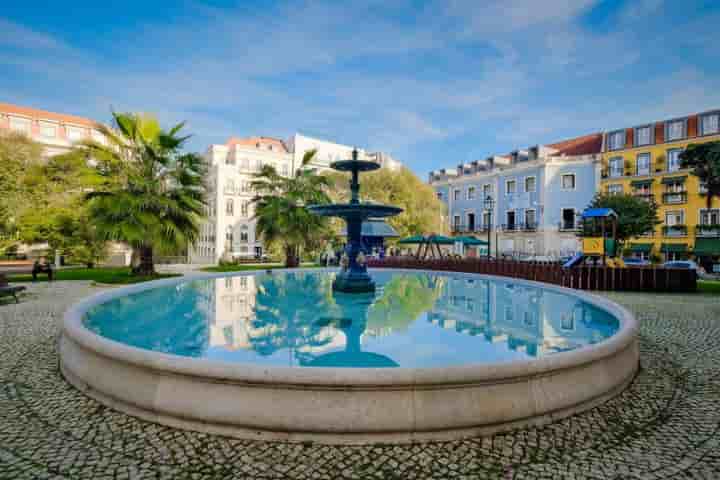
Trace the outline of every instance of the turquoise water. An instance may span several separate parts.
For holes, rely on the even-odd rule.
[[[471,279],[450,273],[395,273],[385,271],[372,274],[379,287],[374,294],[338,294],[331,291],[333,273],[314,272],[276,273],[193,281],[152,289],[111,300],[87,311],[84,321],[86,327],[104,337],[139,348],[189,357],[265,365],[303,367],[437,367],[529,359],[566,351],[602,341],[618,331],[619,323],[611,314],[573,297],[540,288],[524,286],[512,282]]]

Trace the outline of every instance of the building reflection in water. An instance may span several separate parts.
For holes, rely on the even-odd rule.
[[[570,350],[601,341],[617,331],[617,321],[610,315],[590,305],[562,294],[536,288],[511,283],[454,277],[446,282],[442,294],[428,315],[428,320],[442,328],[474,336],[482,336],[490,343],[505,343],[511,350],[523,352],[530,356],[535,357],[551,353]]]

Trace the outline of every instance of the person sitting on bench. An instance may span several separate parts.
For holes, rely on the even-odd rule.
[[[34,262],[32,272],[33,281],[37,281],[37,273],[46,273],[48,276],[48,280],[51,281],[53,280],[53,273],[52,264],[48,263],[45,257],[41,257],[39,261],[37,260]]]

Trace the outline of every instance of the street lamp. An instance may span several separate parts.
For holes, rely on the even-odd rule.
[[[494,207],[495,202],[491,195],[488,195],[484,201],[484,207],[488,214],[487,231],[487,259],[490,260],[490,256],[491,248],[490,248],[492,224],[492,214]]]

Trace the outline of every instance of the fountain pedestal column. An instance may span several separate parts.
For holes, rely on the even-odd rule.
[[[348,171],[352,174],[350,183],[351,199],[349,203],[343,204],[312,205],[307,208],[312,212],[321,216],[330,216],[343,218],[347,225],[347,244],[345,249],[344,264],[333,283],[333,290],[348,293],[363,293],[375,291],[375,283],[369,275],[363,258],[365,254],[362,245],[362,222],[370,218],[377,218],[395,216],[403,211],[397,207],[375,204],[361,203],[359,199],[359,172],[376,170],[381,166],[375,162],[358,160],[358,150],[353,150],[353,159],[334,162],[329,167],[339,171]]]

